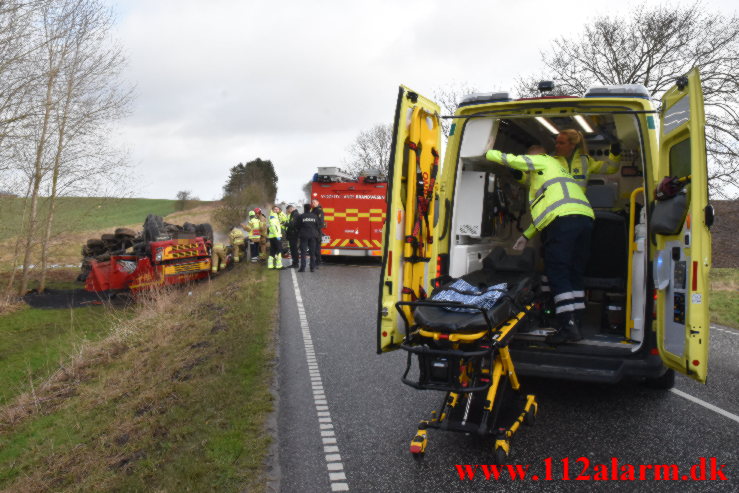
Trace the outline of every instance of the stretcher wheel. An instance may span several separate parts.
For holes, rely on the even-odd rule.
[[[416,452],[418,453],[412,452],[411,454],[415,462],[422,462],[425,456],[425,452]]]
[[[506,462],[508,455],[505,450],[501,447],[500,446],[496,446],[494,450],[494,461],[496,465],[502,465]]]

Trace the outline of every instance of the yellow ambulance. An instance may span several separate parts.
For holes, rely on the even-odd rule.
[[[698,70],[692,70],[665,93],[657,109],[643,85],[594,86],[581,96],[552,96],[542,91],[541,98],[511,99],[507,93],[476,94],[463,98],[454,115],[441,117],[439,105],[404,86],[400,88],[396,106],[377,325],[377,353],[398,349],[413,328],[413,311],[397,309],[397,302],[429,299],[441,283],[483,269],[494,251],[515,255],[512,246],[532,220],[526,185],[507,168],[484,159],[490,148],[522,156],[530,145],[543,145],[552,155],[556,136],[564,129],[575,129],[585,137],[587,152],[576,171],[595,213],[590,259],[585,270],[586,308],[581,322],[583,340],[555,346],[545,343],[553,325],[545,291],[547,282],[540,283],[533,309],[521,324],[509,346],[519,374],[597,382],[616,382],[626,378],[642,378],[655,387],[671,388],[675,370],[703,383],[707,378],[709,338],[709,280],[713,210],[708,201],[703,98]],[[543,273],[540,243],[536,238],[528,242],[532,248],[537,276]],[[444,118],[450,123],[443,161],[441,123]],[[675,193],[666,195],[655,192],[667,176]],[[616,143],[622,149],[616,163],[609,151]],[[608,165],[596,167],[597,174],[583,169],[594,162]]]

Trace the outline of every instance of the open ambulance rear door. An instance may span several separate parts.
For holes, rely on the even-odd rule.
[[[413,301],[425,298],[430,289],[430,282],[436,275],[436,233],[438,204],[444,199],[439,197],[436,181],[440,171],[441,134],[439,120],[439,106],[432,101],[401,85],[398,96],[388,174],[387,217],[385,224],[383,250],[383,269],[381,274],[377,326],[377,353],[397,348],[404,338],[404,326],[394,304],[399,301]],[[406,316],[412,321],[412,311],[405,306]]]
[[[703,97],[698,69],[694,69],[679,80],[662,98],[657,182],[665,177],[678,177],[686,184],[683,190],[674,197],[663,201],[655,201],[650,221],[650,228],[657,250],[654,259],[654,279],[657,292],[657,338],[659,353],[665,365],[698,381],[705,382],[707,378],[710,322],[709,317],[709,273],[711,265],[711,238],[709,228],[713,221],[713,211],[708,202],[707,170]]]

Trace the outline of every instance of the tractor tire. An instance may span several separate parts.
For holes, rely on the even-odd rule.
[[[164,222],[161,216],[158,216],[153,214],[149,214],[146,219],[143,226],[143,238],[145,243],[149,243],[156,240],[163,233],[164,227]]]
[[[189,222],[185,222],[183,226],[183,230],[186,232],[195,233],[197,232],[197,225],[194,224]]]
[[[101,240],[106,243],[108,242],[112,242],[117,241],[115,234],[105,234],[101,235]]]
[[[90,239],[86,242],[87,247],[94,249],[95,248],[100,248],[104,247],[104,242],[100,239]]]
[[[208,223],[203,223],[195,226],[195,232],[197,236],[203,237],[212,242],[213,240],[213,231],[212,226]]]
[[[133,230],[129,228],[117,228],[115,231],[115,236],[119,238],[133,238],[136,236],[136,232]]]

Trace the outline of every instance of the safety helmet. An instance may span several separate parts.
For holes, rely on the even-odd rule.
[[[255,216],[255,212],[253,211],[249,211],[249,216],[251,217]]]
[[[262,213],[261,209],[257,207],[257,208],[254,209],[254,213],[256,214],[260,214]]]

